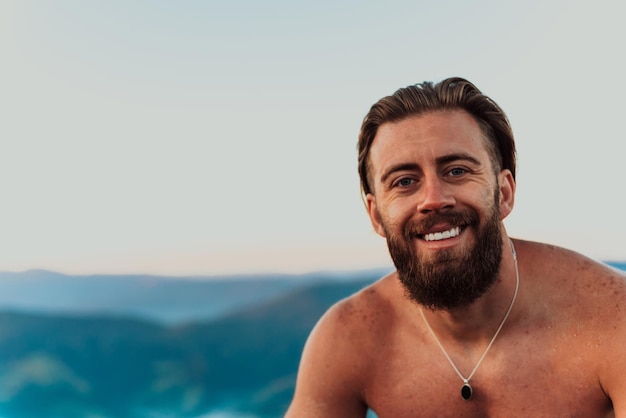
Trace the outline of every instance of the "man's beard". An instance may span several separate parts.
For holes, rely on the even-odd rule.
[[[398,237],[386,230],[388,248],[397,270],[399,278],[410,298],[422,305],[432,309],[443,309],[447,310],[470,305],[488,291],[496,280],[502,256],[502,240],[498,201],[498,189],[496,188],[495,201],[489,217],[483,226],[478,226],[479,216],[475,210],[469,209],[459,211],[435,213],[419,220],[407,223],[403,232],[404,237]],[[476,232],[476,241],[472,248],[458,253],[459,249],[442,249],[428,259],[417,254],[413,241],[434,225],[440,223],[461,226],[465,228],[473,228]]]

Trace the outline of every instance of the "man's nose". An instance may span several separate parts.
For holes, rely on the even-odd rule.
[[[435,212],[455,206],[455,199],[452,193],[451,187],[439,178],[430,178],[423,182],[420,192],[420,199],[417,206],[417,210],[422,213]]]

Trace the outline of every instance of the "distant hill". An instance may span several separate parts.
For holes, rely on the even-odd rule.
[[[0,416],[7,418],[54,417],[72,418],[90,416],[128,418],[159,416],[194,417],[211,412],[248,413],[255,417],[281,417],[293,393],[298,362],[305,341],[313,325],[330,305],[372,282],[380,276],[376,271],[361,280],[315,280],[275,297],[212,320],[170,325],[136,319],[82,315],[53,315],[31,314],[7,311],[0,313]]]
[[[384,270],[341,272],[317,272],[299,275],[274,274],[192,277],[176,277],[141,275],[101,275],[73,276],[42,270],[32,270],[24,272],[0,272],[0,309],[20,311],[59,314],[97,314],[135,317],[171,324],[194,320],[209,320],[280,296],[290,291],[321,280],[357,280],[362,277],[384,274]]]
[[[608,261],[607,264],[612,266],[618,269],[626,271],[626,262]]]
[[[219,386],[211,389],[238,393],[238,410],[275,417],[284,412],[293,394],[297,369],[301,353],[309,333],[322,314],[334,303],[373,282],[376,276],[368,280],[347,282],[324,282],[300,289],[271,302],[247,311],[210,323],[199,323],[180,330],[186,335],[223,336],[222,343],[218,345],[210,344],[208,340],[203,346],[210,349],[204,353],[204,358],[211,359],[233,358],[238,361],[219,369],[217,382]]]

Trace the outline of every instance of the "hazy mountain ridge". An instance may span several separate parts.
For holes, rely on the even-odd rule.
[[[605,263],[616,268],[620,270],[622,270],[626,272],[626,261],[621,262],[617,261],[608,261]]]
[[[0,309],[57,314],[78,314],[121,315],[152,320],[168,324],[179,323],[198,319],[209,320],[283,295],[294,289],[300,288],[320,280],[354,280],[361,276],[370,276],[373,271],[335,272],[318,272],[298,275],[270,274],[220,276],[186,276],[182,277],[143,275],[68,275],[42,270],[31,270],[24,272],[0,272]],[[382,274],[385,270],[374,270]]]
[[[43,416],[82,417],[93,414],[104,417],[129,417],[164,416],[191,417],[214,410],[230,410],[250,413],[257,417],[281,416],[292,394],[299,357],[307,336],[317,320],[330,305],[380,277],[380,272],[371,272],[360,280],[350,275],[332,279],[326,274],[290,291],[246,305],[240,311],[209,320],[168,325],[152,321],[112,316],[65,314],[48,315],[3,311],[0,316],[0,417],[15,418]]]

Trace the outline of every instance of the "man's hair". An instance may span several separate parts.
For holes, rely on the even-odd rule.
[[[429,82],[425,82],[398,89],[393,95],[382,98],[370,108],[362,123],[358,143],[358,168],[363,196],[372,192],[370,173],[369,155],[371,147],[379,127],[385,123],[397,122],[409,117],[436,111],[460,109],[464,110],[474,117],[488,141],[488,149],[494,170],[497,174],[503,169],[509,169],[515,179],[516,169],[516,154],[513,133],[509,122],[504,112],[495,102],[485,95],[470,82],[462,78],[457,77],[446,79],[436,84]]]

